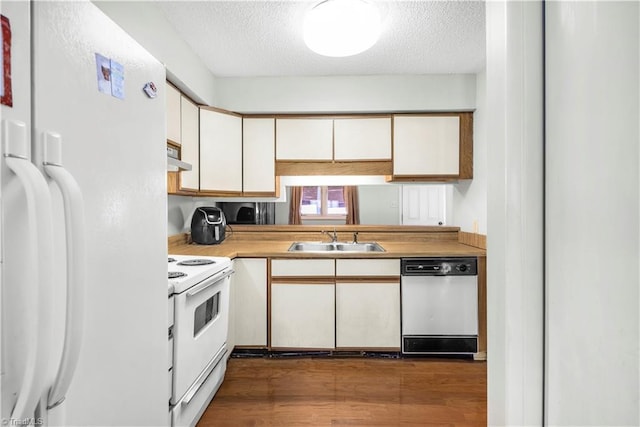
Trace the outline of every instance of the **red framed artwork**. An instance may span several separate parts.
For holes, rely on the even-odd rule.
[[[11,70],[11,31],[9,19],[3,15],[0,15],[2,29],[1,33],[2,55],[2,68],[0,74],[0,85],[1,105],[13,106],[12,99]]]

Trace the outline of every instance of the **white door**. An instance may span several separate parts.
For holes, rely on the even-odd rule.
[[[404,185],[402,196],[402,225],[446,225],[446,185]]]
[[[640,425],[640,366],[639,361],[640,313],[640,199],[640,127],[640,4],[635,2],[545,2],[546,62],[546,128],[545,173],[547,177],[545,231],[546,326],[544,391],[547,425]],[[504,318],[511,332],[510,320],[519,321],[520,313]],[[525,302],[527,296],[516,288],[513,293]],[[527,189],[526,182],[518,182],[518,188]],[[526,253],[526,247],[517,255]]]

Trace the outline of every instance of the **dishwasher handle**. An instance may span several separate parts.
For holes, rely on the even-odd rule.
[[[443,273],[443,269],[441,265],[432,265],[416,264],[414,265],[407,265],[403,271],[403,273],[416,273],[420,275],[435,275]]]

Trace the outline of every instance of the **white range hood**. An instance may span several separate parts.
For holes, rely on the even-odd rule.
[[[175,158],[168,156],[167,157],[167,171],[173,172],[184,171],[188,171],[192,170],[192,165]]]

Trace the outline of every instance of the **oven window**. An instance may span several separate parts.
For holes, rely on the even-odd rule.
[[[194,320],[194,337],[207,325],[213,321],[219,314],[219,309],[220,291],[214,295],[201,304],[195,309]]]

